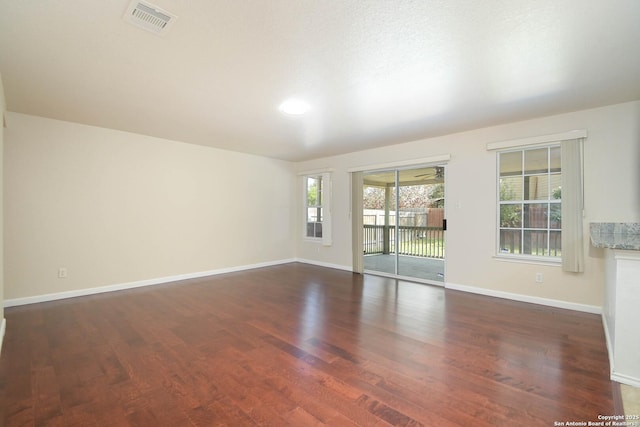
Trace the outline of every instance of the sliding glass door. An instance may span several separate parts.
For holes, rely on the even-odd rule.
[[[405,277],[420,281],[443,284],[444,278],[444,261],[445,257],[444,236],[444,211],[445,195],[444,166],[439,165],[417,168],[388,170],[365,173],[363,181],[363,239],[364,271],[397,277]]]

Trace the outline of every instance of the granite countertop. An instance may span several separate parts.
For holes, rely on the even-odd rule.
[[[636,250],[640,251],[640,223],[590,223],[590,235],[593,246],[605,248],[629,250]]]

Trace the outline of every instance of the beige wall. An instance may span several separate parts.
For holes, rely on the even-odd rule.
[[[14,299],[287,259],[294,257],[350,268],[351,256],[348,168],[451,153],[447,174],[447,283],[595,306],[602,305],[604,271],[602,251],[591,248],[586,239],[587,259],[585,274],[566,274],[555,266],[508,262],[495,260],[495,153],[486,150],[486,143],[584,129],[590,133],[585,145],[585,234],[591,221],[640,221],[640,101],[482,129],[290,165],[276,160],[15,113],[8,113],[4,153],[5,299]],[[294,172],[317,169],[333,168],[333,245],[328,247],[302,241],[301,182]],[[57,279],[59,267],[68,268],[68,279]],[[535,272],[544,273],[544,284],[534,283]]]
[[[13,299],[139,281],[294,258],[293,211],[295,177],[292,163],[128,133],[8,112],[5,133],[5,299]],[[62,280],[57,277],[59,267],[67,267],[68,277]]]
[[[576,129],[585,129],[590,133],[585,145],[585,236],[590,222],[604,221],[639,222],[640,216],[640,101],[493,127],[305,162],[297,164],[298,171],[333,167],[333,246],[327,247],[303,241],[298,235],[297,254],[299,258],[347,267],[351,266],[351,224],[349,214],[349,168],[449,154],[451,158],[447,171],[447,216],[448,220],[446,282],[451,284],[476,287],[493,291],[595,306],[602,306],[604,273],[602,250],[593,249],[586,238],[586,270],[584,274],[566,274],[557,266],[508,262],[495,259],[496,235],[496,154],[486,150],[486,143],[565,132]],[[535,283],[535,272],[544,273],[544,283]],[[298,221],[303,217],[299,209]]]
[[[3,213],[3,175],[4,177],[3,170],[4,163],[3,159],[4,149],[4,117],[6,109],[6,105],[3,85],[2,81],[2,77],[0,74],[0,322],[2,322],[4,318],[4,259],[3,252],[4,248],[3,237],[4,224]],[[0,336],[0,346],[2,342],[2,336]]]

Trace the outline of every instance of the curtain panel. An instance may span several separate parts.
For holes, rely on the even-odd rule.
[[[583,217],[584,202],[583,179],[583,138],[578,139],[564,140],[561,143],[562,195],[562,205],[561,209],[562,223],[561,245],[562,249],[562,267],[563,271],[580,273],[584,271],[584,240]]]

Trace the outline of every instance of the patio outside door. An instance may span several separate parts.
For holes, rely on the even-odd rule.
[[[439,165],[409,169],[398,169],[372,172],[364,174],[363,201],[363,240],[364,268],[366,272],[396,277],[405,277],[414,280],[443,285],[445,252],[444,241],[444,213],[445,193],[444,166]]]

